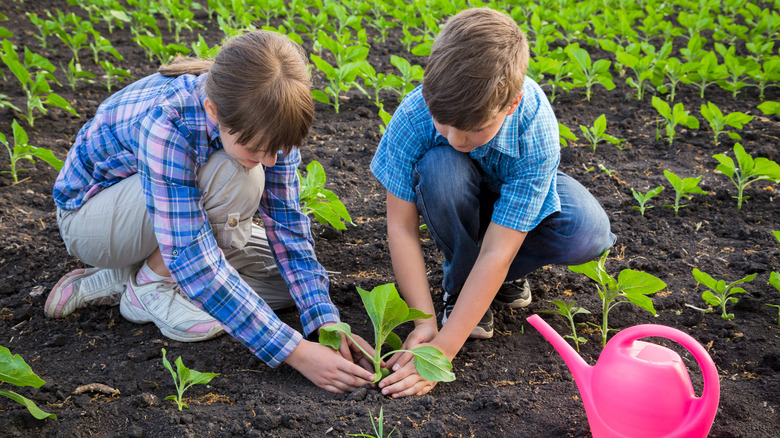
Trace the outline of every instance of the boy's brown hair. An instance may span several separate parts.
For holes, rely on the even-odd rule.
[[[529,49],[525,35],[509,15],[487,8],[476,8],[462,11],[449,19],[435,40],[425,71],[422,92],[432,116],[437,122],[466,131],[474,131],[481,128],[501,111],[505,111],[521,93],[529,58]]]
[[[295,146],[302,144],[308,136],[314,116],[314,105],[311,95],[311,83],[305,54],[302,48],[284,36],[270,31],[254,31],[231,39],[224,44],[214,60],[194,58],[178,58],[168,65],[160,67],[158,72],[166,76],[209,73],[205,85],[206,94],[216,107],[221,128],[231,134],[239,133],[237,142],[253,151],[282,152],[286,154]]]

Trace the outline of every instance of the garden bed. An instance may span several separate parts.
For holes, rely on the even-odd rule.
[[[437,385],[427,396],[393,400],[368,387],[342,396],[319,389],[286,364],[270,369],[230,336],[192,345],[165,339],[154,325],[136,325],[123,319],[116,308],[86,308],[60,320],[46,319],[42,310],[48,291],[63,274],[83,265],[67,254],[57,228],[51,188],[58,172],[40,160],[36,164],[22,163],[21,181],[15,185],[8,174],[0,174],[0,343],[24,358],[47,383],[39,389],[17,390],[59,418],[37,421],[22,406],[0,397],[0,422],[5,436],[167,436],[269,436],[289,437],[336,436],[371,432],[370,414],[383,410],[386,429],[396,428],[392,436],[417,437],[581,437],[590,435],[582,402],[569,370],[548,342],[524,320],[530,315],[553,307],[549,300],[573,300],[594,313],[577,321],[600,322],[600,303],[594,282],[561,266],[547,267],[529,275],[535,301],[526,310],[495,309],[496,332],[492,340],[468,341],[453,362],[457,381]],[[610,315],[610,327],[621,329],[644,323],[665,324],[690,334],[706,347],[718,369],[721,387],[720,406],[710,435],[714,437],[772,437],[780,435],[780,329],[777,309],[764,304],[780,304],[780,293],[768,283],[771,271],[780,271],[780,245],[770,231],[780,229],[780,186],[762,182],[751,185],[741,211],[736,210],[735,188],[726,176],[715,172],[717,152],[733,155],[734,141],[723,136],[718,147],[698,108],[710,100],[724,112],[743,111],[756,117],[740,131],[741,143],[752,156],[780,160],[780,117],[763,115],[756,107],[762,102],[755,88],[744,88],[736,97],[717,86],[708,87],[703,100],[693,86],[679,86],[677,100],[703,123],[701,129],[680,128],[673,144],[655,136],[657,112],[650,103],[651,93],[639,102],[625,80],[614,73],[616,88],[608,91],[597,85],[590,103],[578,88],[557,97],[552,105],[560,122],[581,137],[578,125],[591,125],[600,114],[607,115],[607,133],[624,140],[621,150],[608,143],[598,143],[595,153],[583,138],[562,149],[561,169],[581,182],[604,206],[618,239],[607,261],[607,271],[614,275],[626,267],[659,276],[669,287],[653,296],[657,317],[630,304],[619,305]],[[368,168],[381,135],[378,108],[355,89],[345,95],[338,115],[331,106],[319,103],[308,143],[302,147],[303,165],[315,159],[325,167],[329,187],[343,200],[355,223],[341,232],[314,222],[317,257],[330,273],[331,295],[343,318],[360,335],[371,339],[371,328],[356,289],[394,282],[386,238],[385,193]],[[108,93],[104,85],[80,83],[75,89],[54,86],[54,90],[72,104],[80,118],[54,108],[31,128],[23,122],[32,143],[64,158],[75,135]],[[71,53],[54,37],[45,50],[34,40],[35,29],[23,13],[58,9],[86,16],[84,11],[59,0],[17,2],[5,0],[0,9],[9,19],[0,23],[15,34],[9,39],[49,58],[57,66],[68,64]],[[729,283],[750,274],[759,274],[729,308],[736,318],[724,322],[717,312],[704,314],[688,306],[707,307],[701,296],[705,289],[691,276],[695,267]],[[169,374],[162,366],[161,347],[195,370],[222,373],[208,386],[196,386],[186,394],[190,409],[180,412],[164,397],[176,393]],[[125,59],[119,64],[138,79],[157,69],[126,29],[115,29],[109,39]],[[387,43],[372,43],[368,61],[380,72],[396,72],[388,60],[395,54],[423,66],[426,58],[411,56],[400,42],[401,31],[395,28]],[[683,177],[703,176],[700,185],[708,194],[696,194],[678,214],[660,205],[674,203],[674,191],[664,176],[664,169]],[[441,308],[441,257],[424,231],[423,244],[437,311]],[[599,331],[581,325],[580,334],[589,341],[581,347],[581,355],[593,365],[601,352]],[[636,210],[631,188],[644,192],[658,186],[666,187],[643,217]],[[7,77],[0,89],[16,106],[24,107],[24,96],[7,69],[0,67]],[[199,32],[211,44],[219,43],[222,33],[202,11],[195,18],[207,28]],[[117,396],[91,392],[73,393],[78,386],[99,382],[119,391]],[[0,107],[0,131],[10,137],[15,111]],[[700,392],[701,376],[691,354],[679,350]],[[562,335],[569,330],[562,317],[543,316]],[[299,329],[299,316],[292,310],[280,312],[284,321]],[[586,46],[594,59],[615,59],[601,49]],[[765,100],[780,101],[780,88],[767,88]],[[391,114],[398,102],[387,92],[384,105]],[[325,88],[322,73],[314,72],[314,88]],[[9,171],[8,159],[1,159],[0,170]],[[407,323],[399,330],[402,337],[412,328]],[[104,24],[95,27],[108,37]]]

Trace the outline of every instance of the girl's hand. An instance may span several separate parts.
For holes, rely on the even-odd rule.
[[[421,323],[417,325],[413,331],[408,335],[402,346],[402,350],[410,350],[433,340],[438,333],[438,329],[434,322],[434,324]],[[402,353],[400,352],[393,355],[387,362],[387,367],[393,371],[397,371],[402,368],[414,358],[414,355],[410,353]]]
[[[376,353],[374,349],[370,344],[361,337],[353,333],[354,342],[348,337],[342,333],[342,341],[340,345],[339,351],[343,357],[359,365],[365,369],[373,373],[374,365],[370,357],[366,356],[360,347],[367,353],[372,356]]]
[[[373,373],[346,359],[337,351],[320,344],[306,340],[302,340],[285,361],[317,386],[331,392],[338,393],[350,392],[358,388],[372,383],[374,377]]]
[[[397,362],[393,367],[394,372],[380,381],[379,386],[383,395],[389,395],[394,398],[398,398],[416,395],[420,396],[429,392],[438,383],[427,380],[420,376],[415,367],[414,361],[408,360],[403,366],[399,367]],[[423,344],[414,346],[416,347],[431,344]]]

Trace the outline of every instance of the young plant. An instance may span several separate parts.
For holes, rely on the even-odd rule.
[[[569,323],[572,331],[572,335],[565,335],[564,338],[568,338],[573,340],[577,351],[579,352],[579,347],[580,343],[587,343],[586,339],[577,335],[576,326],[573,317],[578,314],[590,314],[591,312],[583,308],[575,306],[575,302],[568,303],[568,304],[560,300],[552,300],[551,302],[559,308],[553,311],[541,311],[541,313],[548,313],[557,314],[563,316]]]
[[[715,169],[728,177],[737,188],[738,192],[736,198],[738,202],[738,210],[741,210],[743,200],[749,199],[749,196],[743,196],[744,189],[750,184],[756,181],[765,180],[769,180],[780,181],[780,165],[773,161],[763,157],[754,158],[746,152],[740,143],[734,144],[734,152],[737,163],[731,158],[724,154],[717,154],[712,157],[721,162]]]
[[[608,91],[615,88],[611,73],[609,72],[611,61],[602,59],[592,62],[590,57],[587,51],[580,48],[576,44],[567,48],[566,52],[573,63],[571,64],[572,82],[575,87],[585,87],[586,100],[590,101],[593,86],[600,84],[605,87]]]
[[[30,367],[19,354],[12,355],[9,349],[0,345],[0,384],[6,383],[18,387],[27,387],[40,388],[46,382],[35,374]],[[36,419],[57,418],[55,414],[48,413],[42,410],[31,400],[13,391],[0,388],[0,394],[25,406],[28,410]]]
[[[657,88],[661,93],[669,93],[668,100],[674,103],[678,84],[686,82],[686,78],[697,66],[690,62],[682,63],[678,58],[670,57],[670,58],[659,60],[656,67],[663,73],[663,78],[662,85]]]
[[[354,225],[346,208],[335,193],[329,190],[324,188],[326,177],[323,166],[318,161],[313,161],[306,166],[307,174],[306,178],[301,177],[300,172],[297,172],[301,183],[300,198],[302,212],[306,215],[313,214],[316,220],[322,224],[329,224],[339,230],[343,230],[347,228],[344,222],[349,223]]]
[[[335,59],[335,66],[319,56],[312,53],[310,58],[319,71],[324,72],[329,84],[324,90],[312,89],[312,97],[316,100],[333,106],[337,114],[340,107],[340,96],[355,87],[366,93],[356,80],[361,71],[365,70],[366,58],[368,56],[369,48],[360,44],[346,46],[328,36],[324,33],[320,33],[317,41],[332,53]]]
[[[745,293],[744,289],[740,287],[734,287],[735,285],[752,281],[758,274],[749,275],[741,279],[727,285],[724,280],[715,280],[708,274],[703,272],[694,267],[692,273],[697,282],[710,289],[702,293],[702,297],[710,306],[721,306],[722,311],[721,318],[725,320],[730,320],[734,318],[734,314],[726,313],[726,306],[727,302],[738,303],[738,298],[731,296],[738,293]]]
[[[66,71],[66,79],[74,92],[78,81],[83,81],[87,83],[92,83],[96,76],[92,73],[88,71],[83,70],[80,63],[76,62],[75,58],[72,58],[69,63],[68,68]]]
[[[124,82],[127,78],[132,78],[132,75],[125,69],[120,68],[115,66],[108,60],[100,60],[100,66],[104,69],[105,73],[105,84],[109,93],[114,82]]]
[[[32,36],[39,40],[42,48],[47,48],[48,46],[47,38],[52,35],[54,31],[58,26],[57,22],[51,20],[47,20],[39,17],[34,13],[27,12],[26,14],[31,23],[35,26],[39,33]]]
[[[189,409],[189,406],[183,402],[183,395],[185,391],[195,384],[207,384],[220,373],[212,373],[200,372],[190,369],[183,365],[181,357],[178,357],[175,362],[176,368],[175,371],[166,357],[166,351],[163,347],[162,351],[164,367],[170,371],[177,391],[177,395],[171,395],[165,398],[165,400],[173,400],[176,404],[180,412],[185,408]]]
[[[676,135],[676,126],[683,125],[691,129],[699,129],[699,120],[689,114],[689,111],[685,110],[682,103],[676,103],[672,109],[668,103],[654,95],[651,102],[653,106],[663,118],[665,122],[665,129],[670,148]]]
[[[164,44],[161,36],[139,35],[134,39],[136,43],[145,50],[150,62],[154,61],[154,57],[157,57],[158,62],[162,65],[166,64],[178,54],[186,54],[190,52],[190,49],[184,46],[173,43],[168,44]]]
[[[568,127],[558,122],[559,132],[559,138],[561,146],[564,147],[568,146],[568,141],[578,141],[580,138],[576,137]]]
[[[14,148],[10,147],[5,135],[0,132],[0,141],[6,148],[10,157],[10,171],[5,171],[2,173],[9,173],[13,176],[14,183],[18,183],[18,173],[24,169],[17,169],[17,164],[20,160],[24,159],[34,163],[34,158],[38,158],[48,163],[58,171],[62,168],[64,162],[60,160],[53,154],[51,150],[45,148],[32,146],[28,144],[29,139],[27,134],[23,128],[14,119],[12,126],[14,141]]]
[[[678,216],[679,209],[688,205],[686,204],[680,205],[680,200],[684,198],[688,199],[692,198],[692,194],[706,194],[707,192],[697,186],[702,179],[702,175],[696,178],[681,178],[668,170],[664,170],[664,175],[671,184],[675,191],[675,203],[672,205],[662,205],[665,207],[673,208],[675,212],[675,216]]]
[[[374,418],[370,410],[369,411],[369,415],[374,433],[374,435],[362,434],[346,434],[349,436],[364,437],[368,438],[389,438],[395,430],[395,427],[390,431],[386,437],[385,437],[384,432],[384,426],[383,407],[380,407],[380,412],[375,423]]]
[[[363,81],[365,86],[374,90],[373,96],[373,103],[381,109],[383,100],[380,97],[380,93],[385,90],[392,90],[397,92],[403,86],[401,78],[393,74],[377,73],[373,66],[366,62],[359,74]]]
[[[403,99],[407,94],[416,88],[415,82],[420,82],[423,80],[424,70],[421,66],[412,64],[404,58],[395,55],[391,55],[391,63],[401,72],[400,81],[400,85],[395,90],[399,95],[399,101]]]
[[[597,144],[602,141],[607,141],[615,145],[620,149],[624,149],[619,146],[619,144],[626,139],[619,139],[610,135],[605,133],[607,124],[606,117],[603,113],[594,122],[593,126],[589,127],[582,125],[580,127],[583,133],[592,145],[592,149],[595,154]]]
[[[708,102],[707,105],[701,105],[701,114],[707,121],[714,134],[714,141],[716,146],[719,145],[719,137],[724,131],[724,127],[729,126],[738,129],[742,129],[744,125],[752,121],[754,117],[741,112],[736,111],[724,116],[721,110],[713,102]],[[729,137],[734,140],[740,140],[741,136],[736,133],[728,132]]]
[[[656,315],[651,298],[647,296],[665,288],[666,284],[655,276],[644,272],[627,269],[622,270],[618,275],[617,280],[606,272],[604,264],[610,251],[606,251],[598,261],[592,261],[581,265],[569,266],[571,271],[583,274],[597,283],[597,289],[602,302],[602,313],[603,319],[600,328],[602,336],[602,347],[606,345],[608,333],[612,329],[608,328],[608,313],[616,306],[625,302],[630,302]]]
[[[409,308],[401,298],[393,283],[378,286],[369,292],[358,287],[357,289],[374,327],[375,353],[373,357],[363,350],[364,354],[374,363],[374,382],[378,382],[390,372],[385,369],[381,368],[381,362],[386,358],[398,352],[405,352],[414,354],[414,363],[418,373],[424,378],[431,381],[442,381],[446,382],[455,380],[455,375],[451,372],[452,364],[440,350],[431,346],[423,346],[408,350],[402,350],[402,340],[393,331],[398,325],[418,319],[426,319],[433,316],[413,308]],[[330,325],[320,328],[319,342],[334,349],[338,350],[343,334],[353,340],[350,326],[343,322]],[[382,355],[381,350],[386,342],[393,350]]]
[[[729,77],[729,73],[725,64],[719,64],[716,55],[710,51],[703,51],[703,57],[696,61],[691,61],[695,65],[691,68],[691,72],[686,77],[684,82],[695,85],[700,91],[700,98],[704,99],[704,93],[706,88],[716,83]]]
[[[671,51],[672,47],[670,42],[663,45],[660,51],[656,53],[654,48],[651,44],[641,45],[629,45],[626,51],[618,50],[616,53],[617,62],[630,69],[634,72],[634,77],[628,77],[626,81],[628,85],[637,89],[637,99],[641,101],[643,98],[645,90],[652,90],[651,82],[660,82],[660,75],[654,67],[659,59],[665,59]],[[640,47],[644,48],[646,54],[643,55],[640,51]]]
[[[759,68],[748,71],[747,75],[755,82],[752,84],[748,84],[748,86],[756,86],[759,90],[759,97],[762,101],[765,97],[765,90],[769,87],[775,87],[780,86],[780,56],[773,56],[764,61]]]
[[[732,91],[732,97],[735,99],[739,91],[748,84],[741,80],[751,72],[761,68],[757,62],[741,57],[735,55],[736,46],[731,46],[727,49],[720,43],[715,44],[716,49],[721,55],[724,61],[724,65],[728,74],[727,79],[722,80],[717,82],[720,87],[728,91]]]
[[[650,190],[645,194],[635,190],[636,189],[631,188],[632,194],[639,204],[639,206],[632,206],[632,209],[639,210],[642,216],[644,216],[645,211],[654,207],[649,205],[646,205],[649,200],[659,194],[664,190],[663,186],[659,186],[655,188]]]

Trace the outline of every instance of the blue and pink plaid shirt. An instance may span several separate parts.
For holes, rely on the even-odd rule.
[[[222,146],[217,126],[208,119],[203,106],[206,97],[203,86],[206,75],[185,75],[173,78],[156,74],[133,83],[107,99],[79,132],[56,182],[53,193],[56,204],[64,210],[76,210],[102,190],[135,173],[140,174],[147,207],[164,260],[176,282],[193,302],[221,322],[225,329],[268,365],[276,366],[285,360],[302,339],[302,335],[281,320],[226,261],[216,242],[202,202],[196,178],[197,170]],[[324,324],[339,321],[338,312],[329,297],[327,274],[314,255],[309,219],[301,213],[299,203],[299,182],[296,171],[301,161],[299,150],[295,149],[286,157],[280,157],[275,166],[265,169],[265,189],[259,208],[270,246],[300,312],[304,332],[308,335]]]
[[[506,118],[502,126],[492,140],[468,153],[483,171],[483,177],[492,191],[501,195],[495,203],[491,221],[502,226],[524,232],[530,231],[549,215],[560,210],[560,201],[556,189],[556,173],[560,160],[559,128],[556,118],[547,98],[537,83],[527,77],[524,82],[522,98],[517,110]],[[435,130],[433,119],[422,95],[423,85],[410,92],[395,112],[372,160],[371,170],[382,185],[395,196],[405,201],[416,202],[416,195],[413,184],[416,164],[427,151],[436,146],[449,146],[449,141]]]

